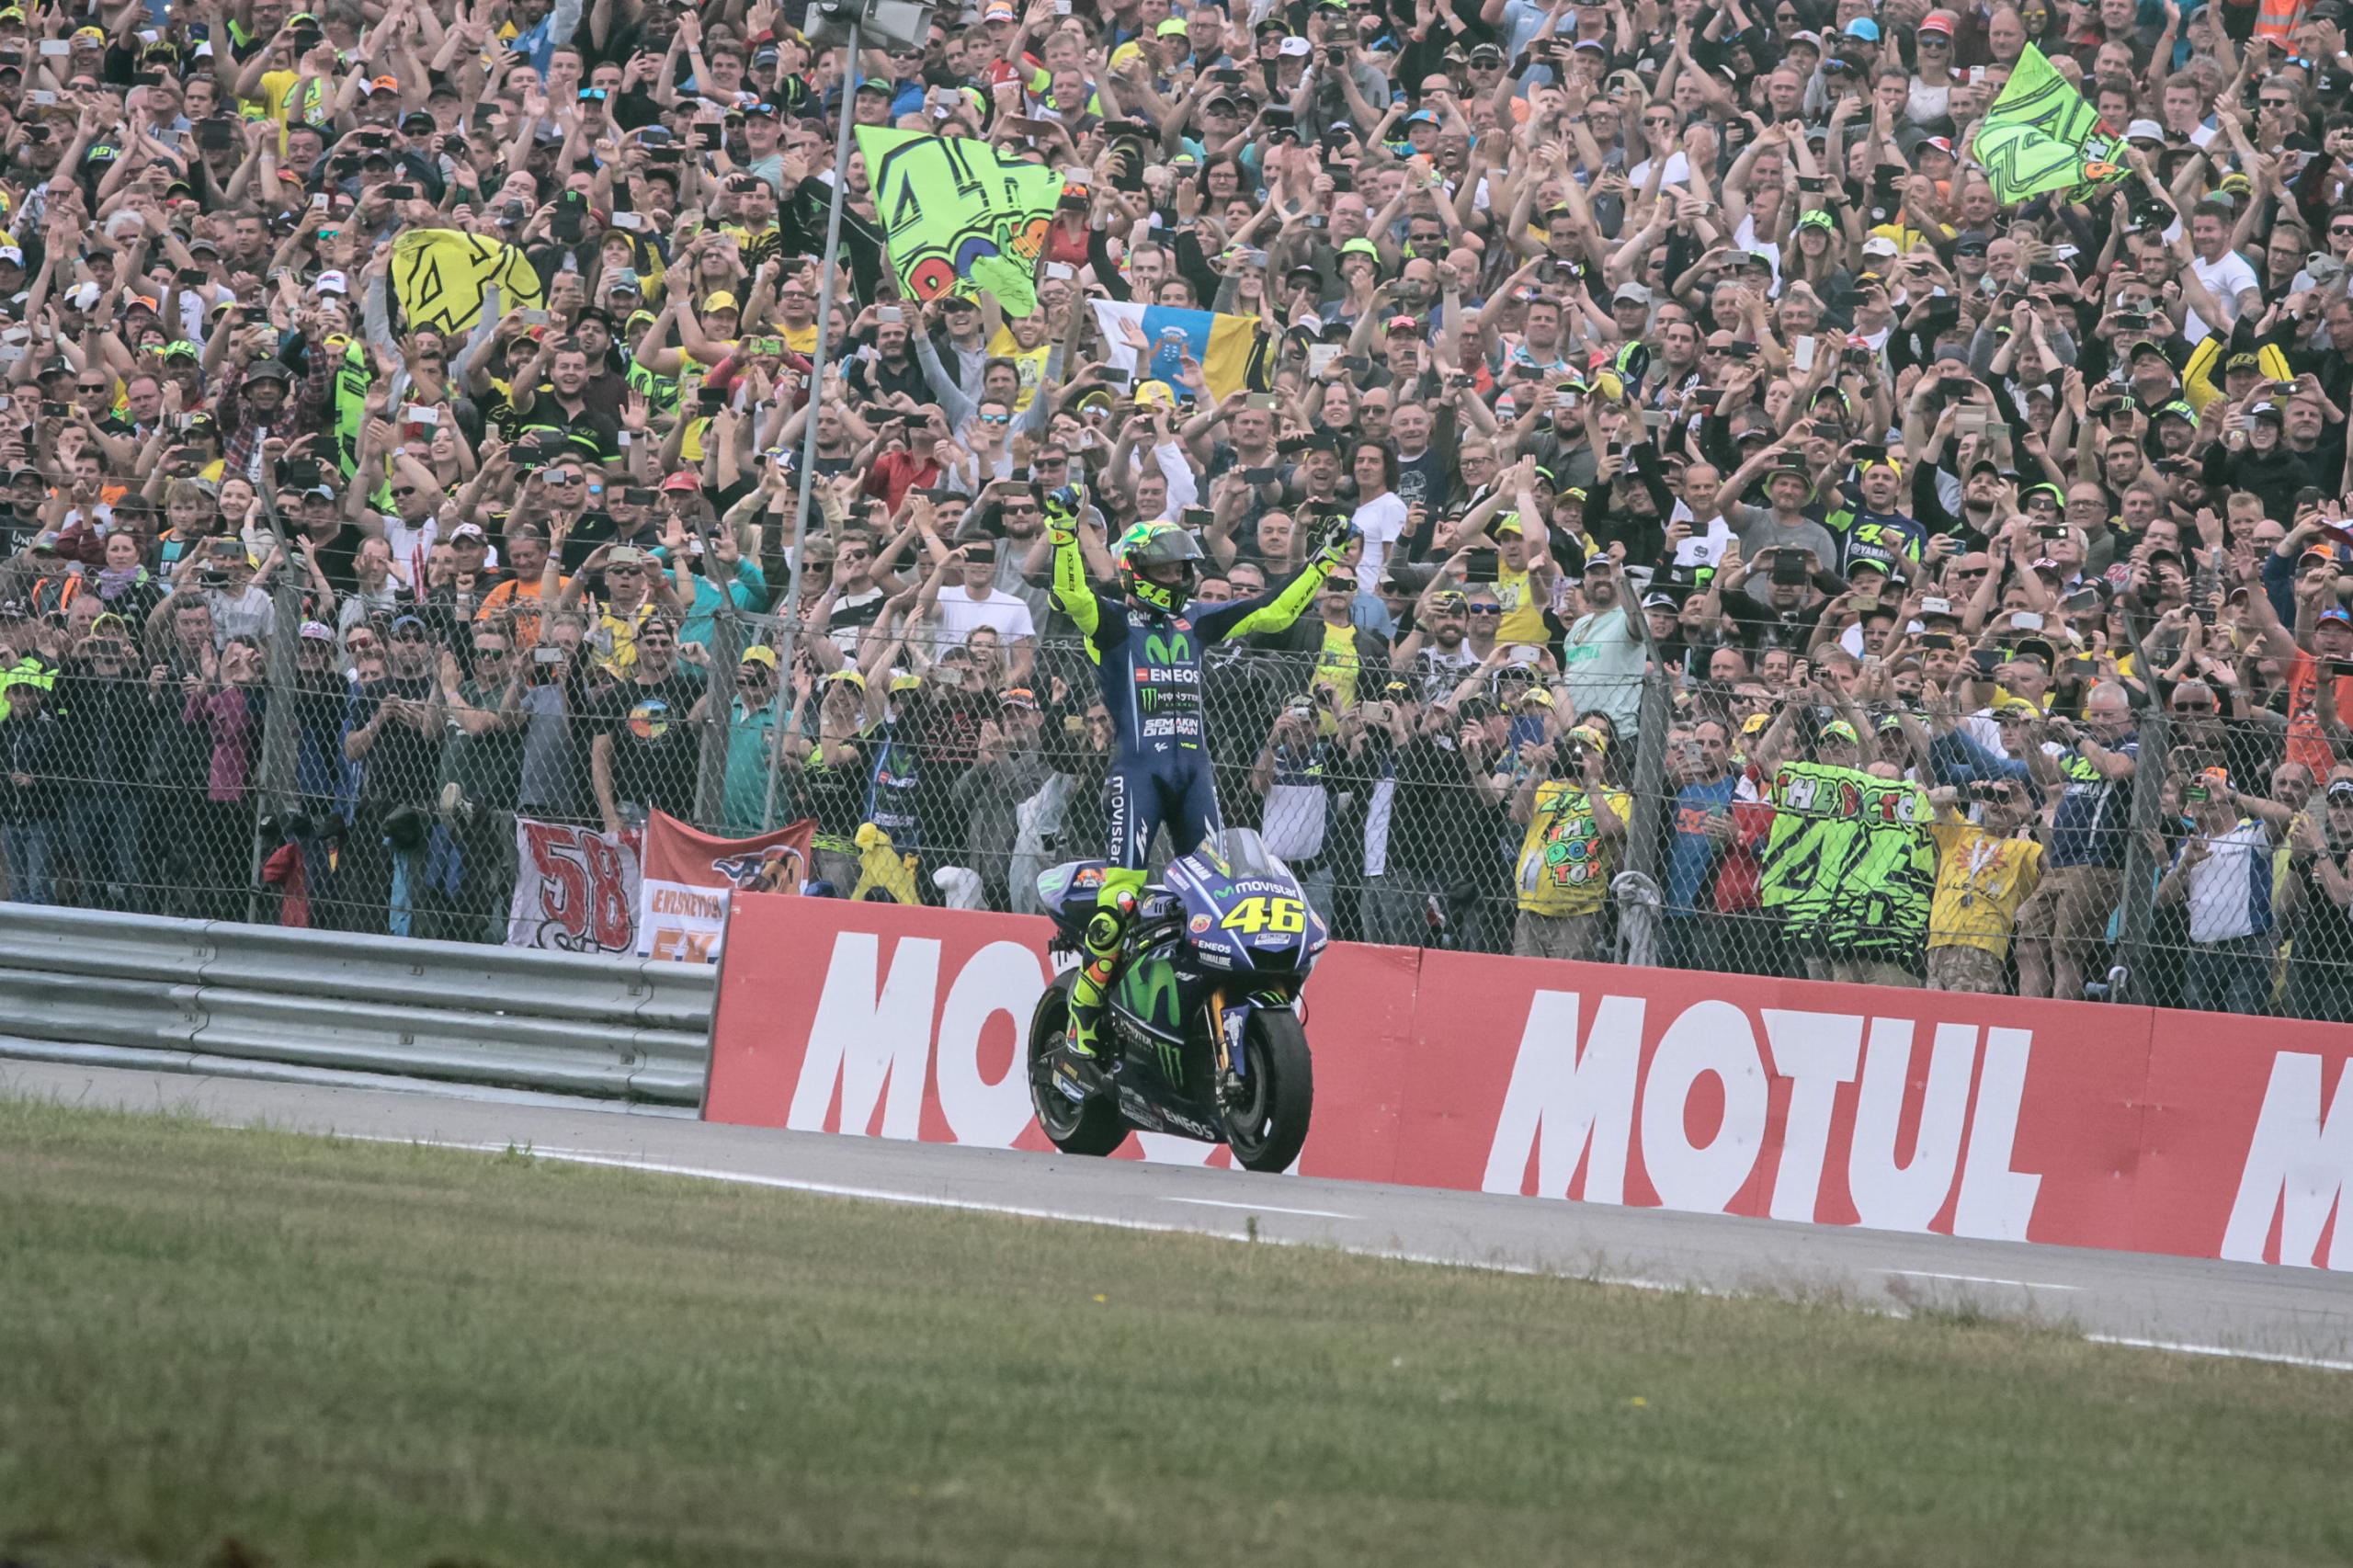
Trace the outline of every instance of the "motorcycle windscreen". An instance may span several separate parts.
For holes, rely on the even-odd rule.
[[[1186,937],[1199,961],[1208,969],[1282,973],[1303,970],[1327,940],[1324,925],[1309,905],[1299,882],[1279,858],[1267,853],[1256,832],[1231,829],[1224,835],[1229,851],[1211,861],[1208,847],[1172,864],[1167,881],[1186,909]]]

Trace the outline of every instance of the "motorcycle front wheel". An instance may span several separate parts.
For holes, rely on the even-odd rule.
[[[1297,1158],[1308,1134],[1313,1098],[1313,1065],[1303,1028],[1296,1015],[1288,1009],[1271,1008],[1251,1012],[1244,1030],[1245,1093],[1239,1104],[1223,1108],[1224,1124],[1235,1163],[1254,1172],[1279,1172],[1288,1169]]]
[[[1097,1157],[1110,1154],[1125,1142],[1129,1130],[1109,1091],[1098,1094],[1083,1104],[1074,1103],[1052,1082],[1052,1064],[1068,1028],[1069,994],[1077,974],[1074,969],[1061,973],[1041,995],[1032,1016],[1028,1042],[1029,1079],[1034,1111],[1041,1128],[1057,1149],[1065,1153]]]

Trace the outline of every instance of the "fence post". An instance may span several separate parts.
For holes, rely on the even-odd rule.
[[[296,755],[301,630],[305,618],[304,598],[276,510],[273,486],[265,486],[262,508],[280,559],[272,595],[274,627],[267,647],[263,721],[257,765],[247,790],[253,808],[248,862],[246,924],[263,924],[262,867],[269,850],[262,843],[261,824],[272,812],[282,818],[296,801]]]
[[[2127,1001],[2145,958],[2154,915],[2154,862],[2146,846],[2147,836],[2158,828],[2171,740],[2169,722],[2152,678],[2137,728],[2138,745],[2128,818],[2128,840],[2120,896],[2119,937],[2108,982],[2107,999],[2111,1002]],[[2154,670],[2137,619],[2130,612],[2122,619],[2138,671]]]
[[[744,641],[733,603],[722,595],[722,610],[715,617],[709,647],[710,662],[706,676],[705,722],[700,743],[695,811],[696,825],[707,832],[719,832],[723,827],[725,782],[730,744],[732,710]]]
[[[2143,715],[2129,812],[2129,833],[2120,900],[2120,930],[2114,964],[2109,976],[2108,1001],[2130,1001],[2144,961],[2154,917],[2155,863],[2146,846],[2147,835],[2158,828],[2170,746],[2170,722],[2153,700]]]
[[[1664,902],[1658,865],[1665,821],[1667,772],[1665,739],[1673,716],[1672,676],[1654,662],[1643,676],[1633,767],[1630,782],[1633,816],[1628,827],[1626,853],[1621,869],[1611,884],[1619,913],[1619,958],[1624,963],[1649,967],[1655,962],[1656,923]]]

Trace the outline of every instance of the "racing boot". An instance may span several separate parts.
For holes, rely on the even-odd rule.
[[[1120,888],[1108,903],[1099,903],[1082,937],[1081,962],[1071,991],[1064,1046],[1053,1067],[1057,1084],[1071,1098],[1083,1100],[1101,1089],[1106,1069],[1100,1033],[1109,989],[1117,975],[1124,937],[1137,904],[1132,892]]]

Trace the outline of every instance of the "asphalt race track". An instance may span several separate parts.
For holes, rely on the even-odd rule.
[[[1108,1162],[714,1125],[564,1104],[541,1096],[491,1098],[367,1088],[336,1088],[0,1060],[0,1093],[135,1109],[189,1108],[217,1122],[497,1151],[526,1144],[540,1155],[853,1198],[1273,1243],[1326,1245],[1418,1261],[1553,1273],[1638,1287],[1836,1299],[1863,1309],[1900,1312],[1922,1304],[1972,1307],[2071,1324],[2094,1339],[2179,1352],[2254,1356],[2353,1371],[2353,1281],[2319,1271],[1848,1229],[1117,1161]]]

